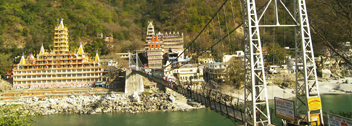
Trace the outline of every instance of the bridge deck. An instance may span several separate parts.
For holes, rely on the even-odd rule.
[[[153,80],[158,83],[163,85],[179,93],[189,97],[193,99],[197,102],[207,106],[208,107],[217,112],[222,114],[224,116],[237,122],[242,122],[243,124],[243,118],[244,114],[243,109],[241,106],[242,104],[239,102],[240,100],[236,98],[228,97],[230,100],[225,100],[224,98],[228,96],[223,95],[218,92],[213,91],[211,94],[214,94],[211,96],[208,94],[209,90],[195,90],[191,91],[192,93],[188,92],[186,88],[181,86],[176,86],[172,88],[171,88],[169,84],[165,83],[165,79],[164,81],[162,77],[157,77],[148,75],[145,73],[141,71],[137,71],[133,70],[133,72],[137,72],[136,73]],[[236,103],[232,103],[232,101],[237,101]]]
[[[185,96],[189,97],[195,101],[204,105],[211,108],[211,109],[236,122],[244,123],[245,121],[249,126],[253,126],[253,124],[251,120],[244,121],[244,115],[245,117],[244,108],[244,101],[238,98],[233,97],[216,91],[209,91],[212,89],[206,89],[192,90],[189,92],[185,87],[178,85],[177,85],[172,88],[171,89],[170,85],[163,80],[163,77],[160,77],[149,75],[141,71],[131,70],[135,73],[143,76],[156,82]],[[263,125],[263,123],[267,126],[267,122],[258,122],[257,126],[258,125]],[[278,124],[282,124],[280,120],[272,120],[272,123],[274,121]],[[246,119],[250,118],[248,114]],[[268,124],[268,125],[273,126],[275,125],[272,124]],[[273,111],[271,111],[272,115]],[[211,92],[210,94],[208,93]]]

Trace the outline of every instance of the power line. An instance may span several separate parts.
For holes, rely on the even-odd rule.
[[[209,21],[206,25],[205,27],[204,25],[204,27],[198,35],[193,39],[191,43],[189,43],[187,47],[177,56],[177,59],[191,46],[195,41],[202,33],[207,27],[214,18],[219,12],[226,3],[228,0],[225,0],[223,4],[221,6]],[[165,67],[165,68],[169,66],[171,63],[170,64]]]
[[[207,49],[200,54],[201,55],[208,50],[212,48],[219,43],[224,39],[229,36],[229,34],[233,33],[233,32],[239,28],[239,27],[243,25],[243,22],[240,24],[230,32],[228,32],[230,33],[226,35],[217,42]]]
[[[230,32],[229,33],[229,34],[224,36],[225,37],[221,38],[221,40],[220,40],[214,44],[209,48],[204,51],[199,55],[201,55],[206,51],[210,49],[216,45],[221,42],[222,39],[223,39],[229,36],[229,35],[230,34],[234,32],[236,30],[245,23],[243,22],[240,24]],[[257,11],[259,11],[265,6],[270,3],[269,2],[269,0],[267,3],[260,7]]]
[[[226,0],[221,6],[218,10],[213,16],[207,24],[202,30],[190,44],[188,44],[187,48],[183,50],[183,51],[179,56],[178,54],[177,58],[182,55],[185,51],[186,50],[191,46],[191,44],[195,42],[195,41],[201,34],[210,23],[211,22],[212,22],[215,17],[216,16],[217,16],[219,12],[228,0]],[[199,55],[201,55],[207,50],[211,49],[212,48],[219,43],[224,39],[229,36],[229,34],[233,33],[236,30],[245,23],[243,22],[240,24],[230,32],[228,32],[230,33],[226,35],[217,42],[214,44],[209,48],[204,51]],[[269,1],[267,2],[259,8],[258,7],[257,12],[264,8],[266,5],[270,3]],[[170,65],[171,65],[171,63],[169,64],[164,68],[162,69],[164,69]]]

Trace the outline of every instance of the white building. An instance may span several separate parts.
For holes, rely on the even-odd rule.
[[[176,78],[178,78],[181,84],[190,84],[192,81],[192,84],[202,83],[204,81],[203,78],[203,69],[199,69],[198,65],[196,64],[183,64],[185,65],[181,65],[178,69],[174,69],[172,73],[175,75],[177,75]]]
[[[236,51],[236,54],[232,55],[224,55],[222,61],[223,62],[228,62],[231,58],[235,57],[240,59],[243,60],[244,58],[244,52],[242,51]]]
[[[111,66],[116,67],[118,66],[118,62],[113,60],[112,60],[108,61],[108,62],[107,66]]]

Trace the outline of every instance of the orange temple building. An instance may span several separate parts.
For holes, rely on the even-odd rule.
[[[53,50],[49,52],[45,52],[44,46],[42,45],[40,50],[36,57],[31,54],[30,53],[26,59],[23,54],[20,61],[13,70],[13,88],[18,89],[23,89],[50,88],[71,88],[90,87],[94,86],[95,82],[102,81],[102,77],[103,69],[99,62],[100,60],[97,52],[95,58],[90,59],[84,51],[82,44],[80,44],[78,51],[69,51],[68,34],[68,29],[64,26],[62,17],[58,24],[55,28]]]
[[[154,40],[154,36],[153,34],[152,39],[149,44],[150,44],[148,49],[146,50],[148,59],[148,64],[149,68],[154,69],[161,69],[162,67],[163,54],[163,50],[161,46],[160,47],[160,42],[157,35]]]
[[[170,61],[172,60],[180,62],[184,61],[183,47],[184,42],[183,33],[180,34],[177,30],[177,32],[165,32],[165,35],[160,32],[156,34],[154,30],[154,26],[152,21],[148,21],[148,25],[147,29],[146,40],[144,46],[146,53],[147,51],[148,63],[148,67],[152,69],[162,69],[163,66],[162,61],[163,55],[166,54],[169,56],[166,60]],[[157,47],[152,45],[161,45],[156,48]]]

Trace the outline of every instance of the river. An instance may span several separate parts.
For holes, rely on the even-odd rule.
[[[34,125],[43,126],[103,126],[108,126],[112,125],[125,126],[216,126],[229,126],[234,124],[230,120],[213,111],[209,109],[202,109],[198,110],[194,110],[187,112],[164,112],[142,113],[138,114],[120,113],[112,113],[89,115],[81,115],[77,114],[63,115],[56,115],[44,116],[34,119],[37,121]]]
[[[220,114],[213,111],[209,109],[202,109],[200,110],[194,110],[187,112],[165,112],[143,113],[138,114],[118,113],[110,113],[90,115],[67,114],[45,116],[34,118],[37,122],[33,125],[44,126],[48,125],[53,126],[101,126],[107,126],[112,125],[125,126],[129,125],[134,126],[134,125],[153,126],[216,126],[230,126],[235,124],[230,121]],[[329,113],[330,111],[335,112],[343,111],[344,112],[352,112],[352,94],[347,95],[323,95],[321,96],[323,111]]]

